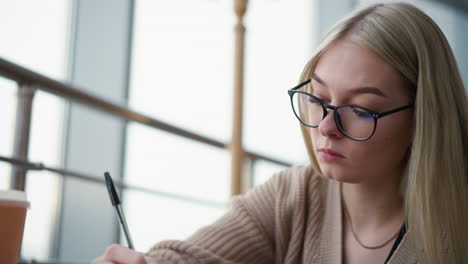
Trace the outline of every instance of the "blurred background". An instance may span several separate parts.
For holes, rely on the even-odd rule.
[[[230,145],[233,134],[235,63],[235,27],[237,19],[232,0],[0,0],[0,58],[121,107],[207,140],[197,140],[163,127],[158,128],[107,113],[49,91],[32,83],[18,81],[2,73],[4,69],[0,67],[0,166],[0,189],[16,188],[18,182],[15,177],[22,172],[8,160],[18,157],[18,120],[22,120],[25,89],[34,90],[27,151],[22,158],[32,163],[42,163],[47,169],[22,171],[24,176],[23,186],[32,205],[27,217],[21,256],[25,263],[34,260],[46,263],[86,263],[101,254],[110,243],[125,243],[102,179],[103,172],[108,170],[118,183],[129,227],[137,250],[146,251],[156,242],[167,239],[184,239],[199,228],[212,222],[227,210],[230,197],[264,182],[276,172],[293,165],[308,164],[308,159],[297,122],[292,112],[286,91],[297,83],[300,74],[318,42],[332,24],[355,7],[376,1],[340,0],[250,0],[242,22],[246,29],[243,60],[242,139],[237,142],[246,153],[240,176],[233,177]],[[468,3],[464,1],[420,1],[408,1],[429,14],[443,30],[453,49],[465,82],[468,82]]]

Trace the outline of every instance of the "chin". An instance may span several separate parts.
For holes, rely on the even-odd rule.
[[[347,172],[341,168],[331,168],[327,166],[323,167],[321,165],[321,170],[324,176],[332,180],[339,181],[337,182],[354,183],[358,183],[362,182],[362,178],[358,176],[351,173]]]

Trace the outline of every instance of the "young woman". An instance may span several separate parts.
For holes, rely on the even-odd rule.
[[[93,263],[286,263],[468,263],[468,227],[468,106],[467,97],[450,47],[438,26],[425,14],[411,5],[398,3],[374,5],[354,12],[336,24],[322,42],[302,73],[300,84],[288,91],[295,115],[299,120],[311,161],[311,166],[294,167],[279,173],[266,183],[233,200],[231,210],[215,223],[200,230],[185,241],[165,241],[156,245],[145,255],[114,245]]]

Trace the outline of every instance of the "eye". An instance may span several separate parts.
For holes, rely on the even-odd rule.
[[[311,103],[315,104],[317,103],[321,103],[322,100],[320,98],[316,97],[308,96],[308,102]]]
[[[330,103],[330,100],[323,96],[317,95],[313,95],[316,97],[322,102],[326,103]]]
[[[362,109],[355,107],[351,107],[351,110],[357,117],[362,118],[372,118],[372,115],[368,112]]]

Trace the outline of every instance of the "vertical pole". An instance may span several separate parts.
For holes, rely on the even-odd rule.
[[[18,101],[16,115],[16,122],[14,144],[14,151],[13,156],[17,159],[26,161],[28,158],[29,143],[31,123],[32,107],[34,95],[36,89],[26,84],[18,84]],[[26,176],[27,170],[23,168],[14,166],[12,170],[11,187],[13,189],[24,191],[26,184]]]
[[[110,100],[123,104],[127,103],[131,36],[134,0],[73,0],[73,10],[72,49],[70,55],[70,65],[69,80],[86,91],[107,95]],[[69,259],[78,259],[89,260],[102,253],[107,245],[118,242],[118,222],[115,216],[115,210],[111,207],[105,193],[105,186],[76,179],[65,177],[62,182],[60,217],[56,241],[55,258],[65,263]],[[125,147],[124,143],[126,121],[88,111],[88,107],[73,103],[69,105],[67,131],[65,135],[64,160],[64,167],[68,169],[80,168],[86,173],[109,170],[115,179],[121,179],[124,169],[122,152]],[[94,213],[85,213],[74,206],[75,204],[92,209]],[[87,232],[81,232],[84,226]]]
[[[245,13],[247,5],[247,0],[234,0],[234,7],[237,20],[235,27],[235,34],[234,83],[233,123],[232,140],[229,147],[232,155],[231,166],[231,195],[236,195],[241,193],[242,187],[242,176],[244,156],[245,156],[242,146],[242,131],[243,109],[243,89],[244,47],[245,27],[243,24],[243,17]]]

